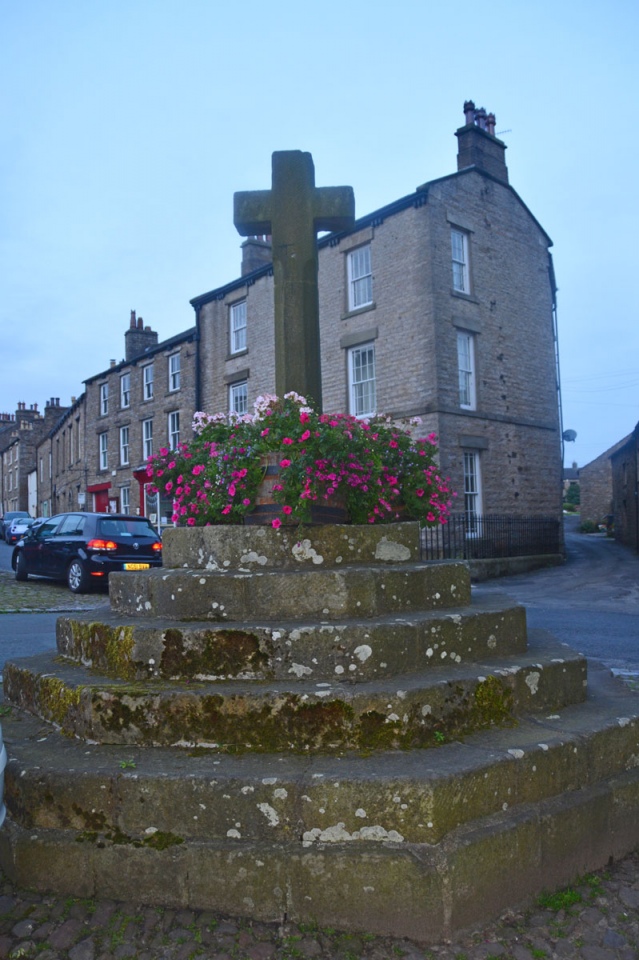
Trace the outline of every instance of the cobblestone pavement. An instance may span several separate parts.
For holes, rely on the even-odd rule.
[[[95,592],[77,595],[72,593],[66,584],[44,579],[30,579],[25,582],[17,582],[12,572],[0,571],[0,613],[57,612],[73,611],[92,608],[104,604],[107,598],[107,590],[101,587]]]
[[[309,924],[273,924],[233,919],[209,912],[140,907],[131,904],[37,895],[16,889],[0,877],[0,958],[49,960],[120,960],[127,957],[142,960],[267,960],[395,960],[492,960],[636,960],[639,956],[639,852],[611,866],[609,870],[589,875],[559,893],[539,899],[528,911],[509,914],[499,922],[449,942],[430,945],[366,934],[347,934]]]

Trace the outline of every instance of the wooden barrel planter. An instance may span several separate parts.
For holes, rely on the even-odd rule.
[[[279,481],[281,474],[280,462],[285,457],[279,453],[272,452],[264,456],[264,476],[257,493],[255,509],[244,517],[244,525],[270,525],[274,519],[280,519],[282,525],[298,526],[300,521],[291,518],[282,513],[282,505],[276,501],[273,492],[273,488]],[[344,499],[341,495],[337,494],[321,501],[315,501],[310,503],[311,525],[334,524],[342,524],[350,522]]]

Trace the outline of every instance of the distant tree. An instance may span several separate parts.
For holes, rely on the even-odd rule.
[[[580,487],[578,483],[572,483],[569,487],[564,498],[564,502],[573,506],[578,506],[580,503]]]

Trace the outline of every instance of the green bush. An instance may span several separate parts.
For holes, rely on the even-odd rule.
[[[588,534],[597,532],[599,528],[597,524],[593,520],[587,519],[581,523],[579,528],[582,533]]]

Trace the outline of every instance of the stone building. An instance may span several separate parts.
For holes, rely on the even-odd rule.
[[[562,471],[555,320],[555,287],[549,237],[509,183],[504,143],[495,137],[494,117],[465,103],[465,124],[458,131],[457,172],[423,184],[409,194],[357,220],[352,230],[323,236],[318,242],[323,409],[364,416],[384,412],[396,418],[421,416],[421,432],[438,434],[442,469],[460,494],[456,509],[471,514],[561,516]],[[274,392],[273,275],[264,238],[243,244],[244,267],[240,278],[191,300],[196,315],[201,377],[196,405],[207,412],[248,410],[259,393]]]
[[[632,547],[639,552],[639,422],[632,433],[615,448],[610,458],[612,473],[612,496],[615,538],[626,545]]]
[[[125,334],[125,359],[118,363],[113,359],[108,369],[85,380],[84,418],[85,422],[84,475],[82,490],[86,492],[86,509],[90,511],[128,512],[170,517],[171,505],[165,504],[159,511],[157,503],[149,502],[145,464],[148,457],[162,447],[174,448],[180,440],[192,436],[191,423],[195,408],[197,377],[195,335],[194,327],[163,342],[158,342],[158,335],[131,311],[130,327]]]
[[[86,509],[86,481],[87,469],[85,453],[85,393],[78,398],[72,398],[70,407],[60,409],[59,419],[36,446],[34,467],[36,476],[38,515],[45,517],[68,511]],[[48,406],[57,403],[55,399],[50,401]]]
[[[28,408],[25,402],[18,402],[15,415],[0,415],[0,481],[2,493],[2,513],[19,510],[29,511],[34,517],[37,513],[37,492],[34,488],[34,470],[38,443],[64,412],[66,408],[60,406],[59,398],[54,398],[47,403],[44,416],[39,412],[37,404],[31,404]]]
[[[610,457],[631,439],[630,434],[580,469],[579,475],[580,487],[580,516],[582,522],[588,520],[598,523],[607,523],[609,517],[614,516],[613,501],[613,469]]]

